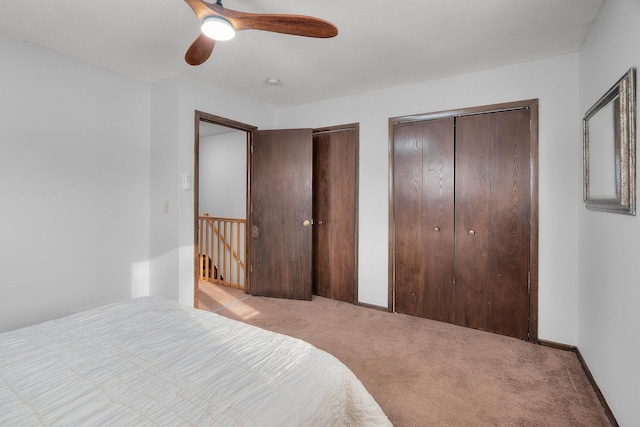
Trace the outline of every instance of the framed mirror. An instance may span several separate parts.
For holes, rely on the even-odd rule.
[[[636,210],[635,169],[636,93],[635,89],[636,69],[631,68],[618,82],[587,111],[583,120],[584,198],[587,209],[635,215]]]

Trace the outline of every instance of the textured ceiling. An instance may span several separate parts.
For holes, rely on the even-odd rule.
[[[419,0],[397,2],[374,0],[278,0],[226,0],[223,6],[236,10],[257,13],[285,13],[316,16],[334,23],[339,29],[338,37],[330,39],[314,39],[249,30],[239,32],[232,41],[217,43],[211,58],[202,66],[192,67],[184,62],[184,52],[199,33],[199,22],[189,6],[182,0],[115,0],[103,1],[55,0],[2,0],[0,7],[0,32],[147,82],[154,82],[178,73],[276,107],[294,105],[538,59],[578,51],[604,0]],[[279,77],[281,84],[277,86],[266,85],[268,76]]]

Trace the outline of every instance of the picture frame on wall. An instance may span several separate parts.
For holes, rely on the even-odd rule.
[[[613,86],[588,110],[583,119],[583,143],[584,199],[587,209],[632,215],[636,214],[635,162],[636,116],[636,68],[632,66],[618,82]]]

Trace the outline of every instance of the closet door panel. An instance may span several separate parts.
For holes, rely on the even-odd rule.
[[[353,303],[357,298],[357,206],[358,136],[357,125],[343,125],[315,130],[313,136],[313,292],[320,296]]]
[[[424,315],[431,319],[449,322],[453,322],[453,303],[454,207],[454,118],[423,121],[423,208],[422,225],[423,281]]]
[[[395,308],[397,312],[419,316],[423,316],[422,251],[422,195],[423,191],[422,140],[422,122],[397,124],[394,129],[394,148],[393,157],[394,167],[393,192],[394,196],[393,215],[395,226],[394,258],[395,262]]]
[[[357,145],[355,128],[314,133],[313,138],[314,152],[314,289],[319,296],[350,302],[355,302],[356,270],[356,176],[357,166],[356,153]]]
[[[489,279],[489,258],[491,229],[490,224],[491,176],[491,143],[492,123],[491,114],[461,117],[456,119],[455,224],[455,323],[463,326],[487,330],[490,301],[486,284]]]
[[[355,281],[357,266],[355,249],[356,245],[356,188],[355,184],[357,180],[356,171],[356,142],[354,130],[330,133],[332,141],[330,154],[332,163],[332,191],[330,223],[331,233],[331,246],[334,254],[331,266],[334,270],[332,288],[333,292],[332,297],[342,301],[355,302]]]
[[[493,144],[492,175],[491,186],[492,190],[490,227],[492,231],[490,270],[489,290],[491,297],[489,330],[522,339],[528,339],[528,326],[529,308],[528,285],[531,202],[530,167],[530,122],[528,109],[493,114]]]
[[[330,179],[331,175],[329,154],[330,146],[330,140],[324,135],[313,135],[313,215],[314,223],[312,228],[313,234],[313,293],[322,297],[331,298],[332,293],[331,284],[330,245],[330,235],[325,228],[318,224],[319,219],[326,220],[330,213],[330,194],[331,190]]]

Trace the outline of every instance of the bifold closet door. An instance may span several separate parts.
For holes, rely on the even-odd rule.
[[[396,124],[394,129],[393,178],[395,237],[395,311],[447,322],[454,322],[453,301],[453,279],[454,161],[454,118],[443,118],[434,120]]]
[[[490,331],[523,339],[528,339],[529,301],[528,292],[531,202],[530,165],[530,111],[525,109],[461,117],[456,119],[455,222],[455,323],[461,325]]]
[[[489,331],[527,340],[529,332],[529,268],[531,236],[531,113],[528,108],[506,111],[394,124],[393,142],[394,293],[395,311]]]

